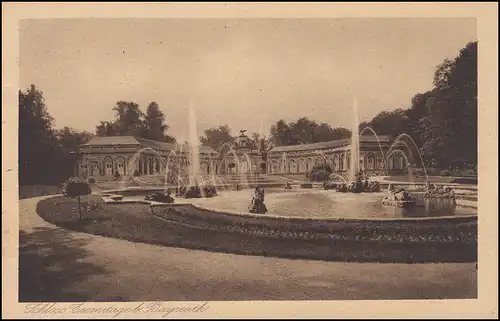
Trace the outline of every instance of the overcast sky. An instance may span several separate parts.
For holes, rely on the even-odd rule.
[[[476,23],[474,19],[357,19],[148,19],[71,19],[25,20],[20,25],[20,85],[23,90],[33,83],[43,91],[50,114],[55,118],[57,127],[69,126],[76,129],[94,132],[99,121],[114,119],[112,108],[118,100],[135,101],[145,110],[149,102],[156,101],[166,116],[170,134],[182,140],[188,137],[188,107],[191,100],[196,110],[199,134],[206,128],[221,124],[228,124],[237,135],[239,128],[258,133],[263,128],[266,135],[270,126],[280,119],[291,121],[303,116],[338,127],[350,127],[353,96],[358,100],[360,121],[367,120],[383,110],[409,107],[412,96],[431,88],[434,68],[446,58],[454,58],[467,42],[476,40]]]

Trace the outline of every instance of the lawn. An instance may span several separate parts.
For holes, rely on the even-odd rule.
[[[357,240],[338,238],[334,240],[328,239],[293,239],[281,237],[270,237],[265,233],[248,234],[217,227],[221,221],[215,220],[215,229],[184,225],[174,221],[162,218],[153,214],[149,205],[141,204],[109,204],[98,210],[84,211],[82,221],[78,220],[78,213],[76,200],[58,196],[40,201],[37,207],[38,214],[47,221],[67,229],[132,241],[169,246],[240,254],[338,261],[380,262],[474,262],[477,258],[477,245],[476,241],[456,242],[424,242],[412,244],[390,241]],[[104,205],[101,199],[93,194],[81,199],[84,204],[92,203]],[[373,229],[359,226],[359,234],[375,233]],[[187,218],[199,220],[200,213],[182,213]],[[340,221],[338,231],[347,230]],[[476,225],[467,227],[475,233]]]
[[[59,186],[37,185],[26,185],[22,186],[19,186],[19,199],[23,199],[42,196],[60,194],[61,192],[61,187]]]

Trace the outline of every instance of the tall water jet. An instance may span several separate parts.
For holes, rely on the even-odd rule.
[[[360,150],[359,141],[359,129],[358,102],[355,96],[353,103],[352,113],[351,134],[352,132],[351,139],[351,156],[350,158],[349,181],[354,181],[356,173],[358,173],[359,169],[359,153],[360,155],[359,148]]]
[[[200,166],[199,143],[199,139],[197,133],[197,122],[195,110],[192,102],[190,102],[189,111],[189,133],[190,155],[190,168],[189,175],[192,180],[193,181],[188,183],[193,186],[197,186],[200,180],[199,173]]]

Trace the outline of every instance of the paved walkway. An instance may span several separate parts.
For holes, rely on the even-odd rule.
[[[403,299],[471,298],[477,297],[477,271],[474,263],[458,264],[394,264],[350,263],[281,259],[207,252],[142,244],[69,231],[47,223],[36,214],[36,203],[45,197],[20,200],[20,301],[177,301],[270,300]]]

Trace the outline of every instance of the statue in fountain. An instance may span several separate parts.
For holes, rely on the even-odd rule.
[[[354,193],[360,193],[365,191],[365,184],[363,181],[363,173],[361,170],[357,172],[355,176],[355,181],[351,182],[348,188],[348,191]]]
[[[355,174],[355,180],[349,184],[345,182],[343,183],[325,182],[323,185],[324,189],[334,189],[338,192],[342,192],[344,193],[349,192],[353,193],[372,192],[380,192],[380,183],[376,181],[369,181],[367,176],[366,178],[364,174],[361,170]]]
[[[184,193],[184,198],[201,198],[202,196],[201,190],[199,186],[195,185],[193,186],[189,186],[189,188],[187,188],[185,195]]]
[[[215,186],[211,184],[208,184],[203,187],[203,193],[205,197],[212,197],[217,195],[217,192]]]
[[[401,207],[410,207],[416,205],[416,199],[411,196],[407,191],[402,188],[396,188],[389,184],[387,194],[382,200],[382,204],[387,205]]]
[[[438,186],[431,184],[427,179],[426,183],[424,196],[422,196],[426,199],[435,198],[449,199],[453,201],[455,201],[455,194],[452,188],[448,187]]]
[[[254,191],[254,194],[251,203],[249,207],[249,212],[252,213],[264,214],[268,211],[264,203],[264,189],[262,189],[257,186]]]
[[[348,192],[348,187],[346,183],[341,183],[336,186],[336,191],[339,192],[345,193]]]
[[[171,195],[171,193],[169,189],[168,189],[164,192],[154,192],[146,196],[145,199],[147,200],[164,203],[174,203],[174,199]]]

